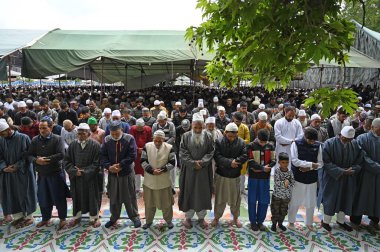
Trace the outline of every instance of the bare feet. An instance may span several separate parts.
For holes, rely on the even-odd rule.
[[[307,228],[312,232],[316,232],[316,229],[312,226],[314,225],[307,225]]]
[[[219,220],[218,219],[214,219],[211,224],[212,227],[216,227],[219,223]]]
[[[26,227],[32,225],[34,222],[34,218],[30,218],[28,219],[24,219],[23,222],[20,223],[14,228],[18,229]]]
[[[15,227],[17,226],[25,220],[24,218],[20,218],[20,219],[15,220],[11,222],[11,225]]]
[[[40,227],[47,226],[49,224],[50,220],[46,220],[48,221],[41,221],[38,223],[36,225],[37,228],[42,228]]]
[[[241,228],[243,226],[239,219],[235,219],[234,218],[233,223],[237,228]]]
[[[63,229],[67,224],[66,220],[60,220],[59,224],[58,229],[59,230]]]
[[[181,223],[186,227],[184,228],[191,229],[193,227],[192,224],[191,219],[187,219]]]
[[[91,224],[93,228],[96,228],[100,226],[101,224],[100,220],[98,219],[95,220],[90,222],[90,226]]]
[[[294,223],[288,223],[288,228],[292,230],[295,230],[296,229]]]
[[[76,218],[73,222],[72,226],[75,226],[80,224],[81,220],[81,218]]]
[[[206,229],[208,227],[208,223],[203,219],[199,219],[198,222],[200,226],[202,229]]]

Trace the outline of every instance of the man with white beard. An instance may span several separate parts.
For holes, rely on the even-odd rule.
[[[197,214],[199,224],[202,228],[206,228],[208,224],[204,219],[208,210],[212,209],[211,199],[213,191],[213,178],[212,163],[215,147],[215,143],[212,137],[208,132],[203,130],[204,124],[203,116],[199,113],[195,113],[193,116],[192,129],[191,131],[184,133],[180,146],[181,171],[179,181],[180,192],[178,201],[179,209],[185,213],[186,219],[183,223],[186,228],[192,228],[192,224],[191,220],[195,213]]]
[[[216,118],[214,117],[208,117],[206,120],[206,129],[212,136],[214,141],[215,141],[219,138],[224,136],[223,135],[221,131],[215,127],[216,125]]]

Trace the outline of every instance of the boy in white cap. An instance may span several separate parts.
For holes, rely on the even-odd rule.
[[[37,115],[32,111],[29,110],[26,103],[24,101],[20,101],[18,104],[18,111],[15,115],[14,120],[14,125],[20,126],[21,124],[21,118],[24,117],[28,117],[32,119],[32,120],[36,120],[37,119]]]
[[[345,222],[345,215],[352,215],[352,209],[357,185],[355,176],[359,174],[364,157],[364,152],[363,152],[354,138],[355,134],[355,129],[351,126],[346,126],[341,130],[341,134],[326,141],[323,147],[323,161],[324,165],[320,179],[319,202],[323,203],[324,215],[322,223],[322,227],[331,232],[331,227],[330,225],[333,215],[337,213],[337,224],[342,228],[349,232],[352,231],[352,227]]]
[[[123,132],[128,134],[130,129],[130,125],[126,122],[121,121],[121,112],[118,110],[113,110],[111,116],[111,121],[119,121],[121,122],[121,126],[123,130]],[[110,133],[110,126],[109,124],[106,128],[105,132],[105,136],[108,136]]]
[[[150,109],[151,113],[151,115],[155,118],[157,118],[158,114],[162,111],[164,110],[160,108],[160,102],[159,100],[155,100],[154,103],[154,107],[153,107]]]

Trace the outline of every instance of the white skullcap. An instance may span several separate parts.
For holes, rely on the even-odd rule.
[[[261,109],[265,109],[265,105],[264,104],[260,104],[258,108]]]
[[[161,105],[161,103],[164,104],[164,101],[161,100],[160,103]]]
[[[160,105],[160,101],[159,100],[155,100],[154,103],[155,107],[156,106]]]
[[[351,126],[345,126],[341,131],[341,135],[347,138],[351,139],[355,137],[355,129]]]
[[[112,110],[112,115],[110,116],[115,117],[121,117],[121,112],[118,110],[114,110],[113,112]]]
[[[225,111],[225,107],[221,106],[218,106],[217,110],[218,108],[218,111]]]
[[[1,101],[0,104],[0,106],[3,106],[4,105]]]
[[[204,107],[204,104],[203,99],[198,99],[198,107]]]
[[[358,112],[361,112],[365,109],[363,107],[359,107],[355,110]]]
[[[0,121],[0,132],[7,130],[9,127],[8,123],[5,122],[5,120],[3,121],[4,120]]]
[[[282,109],[284,106],[284,104],[279,104],[278,107],[280,109]]]
[[[199,113],[204,116],[207,115],[207,111],[203,109],[202,110],[201,109]]]
[[[88,124],[86,123],[80,123],[78,127],[78,130],[90,130],[90,128]]]
[[[175,102],[176,107],[177,106],[181,106],[181,102],[177,101],[179,102]]]
[[[214,117],[208,117],[206,120],[206,124],[212,123],[215,124],[216,120],[216,118]]]
[[[316,120],[321,120],[321,117],[317,114],[313,114],[311,117],[311,121]]]
[[[141,127],[145,126],[145,121],[141,118],[137,120],[136,121],[136,125]]]
[[[36,100],[33,104],[33,106],[40,106],[40,103],[37,101]]]
[[[305,110],[299,110],[298,115],[299,116],[306,116],[306,114]]]
[[[362,100],[362,96],[361,98],[359,95],[358,100]]]
[[[4,118],[0,118],[0,122],[4,123],[8,123],[7,122]]]
[[[237,107],[237,109],[240,109],[240,104],[238,104]]]
[[[215,96],[213,99],[213,102],[218,102],[219,101],[218,97]]]
[[[258,115],[258,119],[261,120],[267,120],[268,116],[266,112],[260,112]]]
[[[33,104],[33,101],[29,99],[26,101],[26,104]]]
[[[167,119],[166,114],[167,113],[164,113],[160,112],[157,117],[158,120],[163,120]]]
[[[203,116],[199,113],[195,113],[192,118],[192,121],[195,122],[204,122],[204,120]]]
[[[103,112],[106,113],[111,113],[112,112],[110,108],[105,108]]]
[[[18,107],[27,107],[26,103],[24,101],[20,101],[18,104]]]
[[[226,126],[225,131],[230,132],[237,132],[238,130],[238,126],[234,123],[230,123]]]
[[[86,105],[88,105],[90,103],[90,99],[87,99],[86,101]]]
[[[255,100],[252,102],[252,106],[253,105],[257,106],[260,105],[260,101]]]
[[[158,130],[154,132],[153,137],[160,137],[165,138],[165,134],[162,130]]]

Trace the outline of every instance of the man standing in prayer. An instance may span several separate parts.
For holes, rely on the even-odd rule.
[[[292,190],[292,197],[289,206],[289,212],[288,217],[289,223],[289,227],[294,229],[294,225],[299,207],[302,205],[306,208],[306,217],[305,224],[309,230],[314,231],[316,230],[312,227],[314,211],[317,201],[317,193],[318,169],[322,168],[323,164],[322,155],[322,146],[320,142],[317,142],[318,136],[318,132],[312,128],[306,128],[304,131],[304,137],[293,142],[291,147],[292,165],[291,165],[293,174],[295,179],[295,184]]]
[[[99,160],[100,144],[90,138],[90,129],[89,125],[85,123],[81,123],[78,128],[78,139],[70,144],[67,151],[64,161],[64,167],[70,178],[70,187],[73,204],[73,215],[75,219],[74,226],[80,223],[82,214],[90,213],[90,224],[95,228],[100,226],[99,213],[101,202],[101,198],[102,188],[100,188],[99,180],[100,172]]]
[[[1,203],[4,215],[5,216],[13,215],[14,221],[10,224],[17,228],[25,227],[33,224],[34,220],[32,215],[36,210],[37,203],[35,177],[32,164],[26,159],[25,154],[28,150],[30,145],[30,140],[28,136],[17,132],[11,129],[5,121],[1,121],[0,126],[0,195]]]
[[[380,154],[380,118],[375,118],[372,123],[372,127],[370,132],[360,135],[356,140],[366,154],[362,169],[357,177],[358,189],[354,202],[353,210],[353,214],[350,218],[352,224],[357,228],[361,223],[362,215],[368,215],[370,220],[368,229],[373,235],[376,230],[380,230],[379,226],[380,210]]]
[[[216,140],[215,149],[216,170],[215,179],[215,204],[214,211],[215,217],[212,223],[212,226],[216,226],[223,215],[227,202],[230,207],[233,218],[233,222],[239,229],[242,225],[238,218],[240,214],[241,193],[240,190],[240,170],[242,169],[242,165],[248,160],[247,156],[246,145],[243,139],[237,137],[238,127],[235,123],[229,123],[225,129],[225,136]]]
[[[284,117],[275,122],[274,128],[276,143],[276,151],[277,155],[282,152],[284,152],[288,154],[290,160],[292,160],[291,153],[290,148],[291,150],[291,145],[296,139],[300,139],[303,135],[303,131],[302,126],[298,120],[294,120],[296,110],[293,106],[289,106],[285,108],[285,117]],[[289,164],[290,167],[290,161]]]
[[[347,113],[343,108],[341,105],[337,110],[336,115],[333,116],[331,121],[330,119],[327,124],[327,129],[329,137],[330,138],[332,138],[340,134],[341,131],[343,127],[351,125],[347,119]]]
[[[356,177],[360,171],[364,156],[364,153],[354,138],[355,134],[355,129],[351,126],[346,126],[341,130],[341,134],[326,141],[323,147],[323,159],[324,165],[320,182],[319,201],[323,203],[324,215],[322,225],[327,231],[331,231],[330,223],[335,213],[337,213],[337,224],[342,228],[349,232],[352,231],[352,227],[345,223],[345,215],[352,215],[352,211],[357,184],[356,181]]]
[[[224,107],[222,106],[218,106],[218,114],[216,116],[216,125],[217,129],[218,129],[222,132],[223,132],[225,128],[231,121],[226,115],[226,112]]]
[[[110,131],[110,135],[105,137],[104,142],[101,147],[101,165],[109,171],[107,189],[110,200],[111,219],[105,225],[106,229],[115,225],[120,217],[122,203],[125,206],[128,216],[136,228],[141,227],[141,222],[139,218],[136,194],[135,181],[135,175],[133,167],[133,163],[136,158],[136,143],[134,137],[126,133],[123,133],[121,121],[112,121],[109,126]]]
[[[313,129],[317,130],[318,136],[318,141],[322,143],[323,143],[329,138],[327,130],[323,127],[321,125],[321,121],[322,123],[321,117],[317,114],[313,114],[311,117],[310,122],[310,126],[305,128],[305,129],[309,128],[313,128]]]
[[[173,146],[165,142],[165,133],[161,130],[157,130],[153,136],[153,141],[146,144],[142,153],[141,162],[145,171],[144,180],[144,198],[145,208],[146,224],[144,224],[143,229],[147,229],[152,225],[156,210],[159,209],[163,211],[163,217],[167,224],[169,229],[172,229],[174,226],[172,222],[173,214],[173,209],[174,199],[171,188],[170,170],[174,169],[175,163],[175,152]]]
[[[196,112],[193,117],[192,127],[192,131],[184,133],[180,146],[181,171],[179,181],[180,192],[178,201],[179,209],[186,213],[186,219],[183,223],[186,228],[191,228],[192,226],[191,219],[196,211],[199,221],[199,223],[202,228],[206,228],[208,224],[204,219],[208,210],[212,210],[211,197],[212,197],[213,183],[212,161],[214,153],[215,144],[210,134],[203,130],[204,124],[203,116]]]
[[[98,127],[97,120],[96,118],[92,117],[90,117],[87,122],[90,128],[90,138],[94,140],[100,144],[102,144],[105,136],[105,131]]]
[[[44,117],[40,122],[39,127],[40,132],[39,136],[34,137],[29,148],[28,153],[30,161],[34,163],[35,168],[38,174],[37,185],[37,195],[43,220],[36,225],[38,228],[44,226],[48,225],[52,214],[53,206],[55,206],[58,211],[58,215],[60,220],[59,229],[61,229],[66,225],[67,211],[67,203],[66,199],[70,193],[65,180],[65,174],[62,168],[62,161],[64,157],[64,146],[63,139],[59,136],[52,134],[53,123],[52,119],[48,117]]]
[[[136,193],[139,197],[140,195],[142,176],[144,176],[144,170],[141,164],[141,157],[145,144],[152,141],[152,131],[150,127],[146,126],[145,125],[144,120],[140,118],[136,121],[136,125],[132,126],[130,130],[130,134],[134,137],[137,145],[137,156],[135,162],[134,168],[135,174],[135,179]]]

